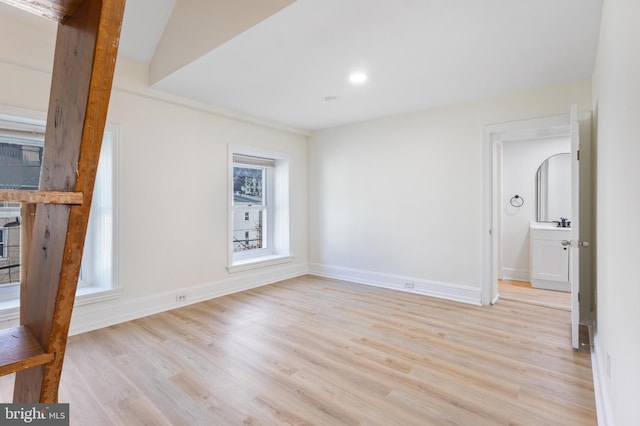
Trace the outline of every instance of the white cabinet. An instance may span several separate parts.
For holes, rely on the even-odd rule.
[[[559,228],[555,227],[550,224],[532,223],[530,228],[531,256],[531,281],[532,287],[546,289],[570,292],[569,273],[569,257],[570,247],[561,245],[563,240],[570,240],[571,236],[571,232],[570,228]]]

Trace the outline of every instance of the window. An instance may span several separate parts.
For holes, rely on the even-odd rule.
[[[0,229],[0,259],[5,259],[7,256],[7,248],[5,244],[6,240],[7,242],[7,237],[8,231],[4,226]]]
[[[0,189],[31,190],[38,189],[41,162],[43,152],[44,128],[42,124],[31,120],[13,120],[0,115]],[[0,300],[17,297],[20,277],[20,203],[0,203],[0,290]]]
[[[114,200],[116,188],[117,129],[109,127],[105,132],[101,151],[88,227],[86,237],[77,295],[84,295],[109,290],[117,286],[115,272],[115,251],[116,245]],[[0,189],[38,189],[44,141],[44,125],[42,121],[0,115]],[[0,254],[7,254],[0,257],[0,302],[19,299],[20,271],[20,205],[16,203],[0,203]],[[0,308],[11,305],[0,304]]]
[[[20,220],[19,216],[14,216],[8,217],[0,212],[0,285],[15,283],[19,282],[20,272],[20,249],[19,245],[20,235]]]
[[[258,251],[266,251],[270,245],[269,238],[273,212],[272,188],[273,172],[276,160],[263,158],[234,155],[233,160],[233,198],[232,202],[234,223],[232,236],[234,253],[251,252],[247,256],[255,256]]]
[[[115,205],[117,185],[116,177],[117,143],[117,129],[108,127],[104,135],[96,177],[91,209],[85,242],[79,282],[79,287],[85,293],[87,289],[95,291],[106,290],[117,287],[115,271],[116,267],[116,210]]]
[[[233,152],[231,156],[230,175],[230,253],[229,270],[235,270],[237,266],[270,262],[276,260],[289,259],[288,160],[285,158],[249,152]]]

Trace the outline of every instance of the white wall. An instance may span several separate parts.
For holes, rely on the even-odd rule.
[[[604,5],[597,63],[594,75],[594,108],[597,112],[597,327],[595,339],[596,368],[600,379],[602,401],[607,422],[601,424],[636,425],[640,416],[640,344],[638,333],[640,329],[640,244],[640,192],[637,188],[640,181],[640,36],[640,3],[636,0],[605,0]]]
[[[149,89],[147,85],[147,67],[119,58],[107,122],[119,127],[120,140],[119,195],[119,281],[123,291],[117,299],[78,307],[73,311],[72,332],[90,329],[178,306],[175,295],[179,292],[187,294],[188,303],[305,273],[307,269],[307,138],[304,134],[257,124],[221,115],[226,112]],[[227,253],[228,145],[232,144],[287,154],[290,160],[291,249],[295,261],[286,264],[230,274],[226,271]],[[51,34],[34,33],[29,27],[5,25],[0,14],[0,40],[10,39],[11,43],[0,41],[0,81],[0,105],[43,112],[47,110],[50,81],[50,65],[41,57],[51,57]]]
[[[529,281],[530,264],[529,224],[532,220],[536,220],[536,173],[540,164],[552,155],[563,152],[570,153],[570,138],[559,138],[507,141],[503,143],[503,170],[502,227],[503,279],[511,279],[525,281]],[[510,203],[511,198],[517,194],[526,201],[520,208],[513,207]],[[570,175],[566,175],[565,187],[571,185]],[[568,197],[569,213],[566,217],[570,217],[570,197]],[[559,220],[558,216],[552,220]]]
[[[488,124],[567,114],[571,103],[577,103],[583,111],[591,108],[590,81],[580,81],[527,92],[434,110],[423,111],[317,132],[310,139],[309,153],[310,237],[310,270],[319,274],[375,283],[394,288],[402,288],[411,281],[419,292],[479,303],[483,272],[483,217],[485,204],[483,158],[483,129]]]

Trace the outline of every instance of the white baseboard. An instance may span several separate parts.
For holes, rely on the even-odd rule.
[[[387,274],[342,267],[319,264],[309,264],[309,274],[330,278],[343,280],[363,284],[408,292],[466,303],[477,305],[481,305],[480,288],[476,288],[468,286],[432,281],[397,275]],[[414,288],[409,288],[405,287],[405,283],[413,283]]]
[[[69,334],[74,335],[106,327],[211,299],[251,289],[307,274],[308,270],[307,264],[288,264],[251,274],[244,274],[238,277],[234,276],[226,279],[186,288],[177,289],[142,298],[127,301],[113,300],[101,303],[75,307],[73,314]],[[186,300],[182,302],[176,302],[177,293],[186,294]]]
[[[596,407],[598,425],[603,426],[613,426],[614,422],[612,415],[611,401],[606,372],[606,357],[602,352],[598,337],[592,334],[592,327],[589,327],[590,341],[592,342],[591,357],[593,379]]]
[[[502,268],[502,278],[500,279],[507,280],[517,281],[530,282],[530,271],[526,270],[521,270],[510,268]]]

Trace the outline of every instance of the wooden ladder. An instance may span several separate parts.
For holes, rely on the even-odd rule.
[[[80,268],[96,173],[112,85],[125,0],[0,0],[6,3],[57,21],[58,25],[39,191],[0,191],[0,201],[21,203],[22,224],[21,249],[20,326],[0,331],[0,376],[16,372],[13,401],[19,403],[55,403],[58,399],[58,390]]]

